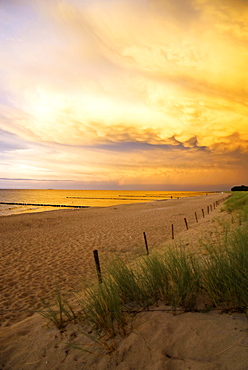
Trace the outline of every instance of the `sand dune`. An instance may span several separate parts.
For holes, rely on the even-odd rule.
[[[90,340],[82,334],[82,328],[74,325],[68,325],[65,332],[61,333],[54,327],[48,327],[38,314],[17,323],[5,329],[4,333],[0,333],[1,346],[0,353],[0,365],[2,369],[15,370],[37,369],[42,370],[74,370],[78,369],[107,370],[148,370],[152,369],[157,370],[246,370],[248,361],[248,344],[247,319],[244,314],[220,314],[216,312],[204,313],[184,313],[175,316],[161,310],[165,307],[161,306],[152,311],[148,311],[138,315],[131,333],[125,338],[116,338],[108,344],[115,344],[116,348],[111,354],[106,353],[105,349],[94,343],[89,344]],[[90,354],[71,347],[73,343],[79,344],[83,348],[94,353]]]

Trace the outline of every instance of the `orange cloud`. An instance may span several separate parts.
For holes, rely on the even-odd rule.
[[[185,179],[189,182],[203,181],[205,175],[223,182],[235,175],[244,179],[247,167],[244,157],[248,150],[248,114],[247,93],[248,79],[247,68],[248,12],[245,0],[230,1],[196,0],[135,1],[127,0],[81,2],[76,0],[54,1],[45,5],[43,1],[37,0],[31,3],[25,2],[20,13],[20,2],[12,1],[17,6],[8,11],[7,3],[3,6],[6,23],[2,35],[4,42],[0,52],[0,65],[4,73],[1,83],[1,101],[0,128],[33,145],[32,149],[19,151],[19,157],[9,153],[5,163],[11,164],[8,175],[34,172],[38,178],[42,175],[59,179],[65,167],[64,178],[74,177],[78,180],[84,176],[91,181],[97,172],[99,181],[105,181],[109,178],[114,181],[147,181],[164,182]]]

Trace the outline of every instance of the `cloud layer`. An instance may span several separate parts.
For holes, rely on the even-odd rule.
[[[3,46],[0,51],[0,66],[3,73],[0,79],[0,130],[1,154],[0,177],[5,178],[33,178],[37,180],[72,180],[86,184],[95,182],[133,186],[139,184],[181,184],[185,186],[228,186],[233,183],[247,182],[248,122],[248,75],[247,71],[248,11],[247,1],[179,0],[129,0],[55,1],[44,4],[42,0],[30,1],[1,1],[0,8],[1,18],[0,39]]]

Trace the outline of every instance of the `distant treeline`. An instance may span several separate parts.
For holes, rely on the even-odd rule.
[[[234,186],[232,189],[231,187],[231,191],[248,191],[248,186],[242,185],[240,186]]]

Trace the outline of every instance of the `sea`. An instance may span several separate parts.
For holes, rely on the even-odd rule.
[[[84,207],[106,207],[123,204],[138,203],[160,201],[173,198],[177,198],[201,195],[204,195],[211,192],[206,192],[186,191],[182,192],[178,191],[137,191],[127,190],[123,191],[115,190],[57,190],[49,189],[45,190],[9,189],[0,189],[0,216],[6,216],[14,214],[31,213],[37,212],[52,211],[63,209],[68,209]]]

